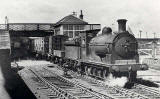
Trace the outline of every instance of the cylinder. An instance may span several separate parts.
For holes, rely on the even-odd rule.
[[[118,32],[122,32],[126,31],[126,24],[127,20],[125,19],[119,19],[117,20],[118,24]]]

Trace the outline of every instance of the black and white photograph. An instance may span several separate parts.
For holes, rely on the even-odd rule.
[[[0,0],[0,99],[160,99],[160,0]]]

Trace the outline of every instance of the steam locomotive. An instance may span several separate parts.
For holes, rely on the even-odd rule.
[[[135,80],[137,75],[137,71],[142,70],[147,70],[148,66],[145,64],[140,64],[139,62],[138,47],[138,43],[135,37],[127,31],[126,30],[126,24],[127,20],[123,19],[119,19],[118,22],[119,26],[119,30],[118,33],[112,34],[112,29],[108,27],[104,27],[100,36],[96,36],[96,34],[90,31],[86,31],[81,33],[80,34],[77,38],[71,39],[73,40],[62,41],[61,42],[63,46],[59,51],[61,51],[61,57],[58,56],[58,53],[56,49],[54,52],[54,57],[53,62],[58,63],[62,66],[64,65],[62,64],[67,64],[69,68],[76,71],[80,71],[83,75],[84,74],[99,78],[106,79],[109,74],[111,74],[116,77],[126,76],[130,81]],[[61,37],[62,40],[66,37]]]

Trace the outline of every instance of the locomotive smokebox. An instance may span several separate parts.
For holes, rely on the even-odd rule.
[[[125,19],[119,19],[117,20],[118,24],[118,32],[122,32],[126,31],[126,24],[127,20]]]

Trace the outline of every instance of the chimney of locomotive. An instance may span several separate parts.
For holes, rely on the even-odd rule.
[[[79,18],[83,20],[83,14],[81,9],[81,15],[80,13]]]
[[[118,32],[122,32],[126,31],[126,24],[127,20],[125,19],[119,19],[117,20],[118,24]]]

